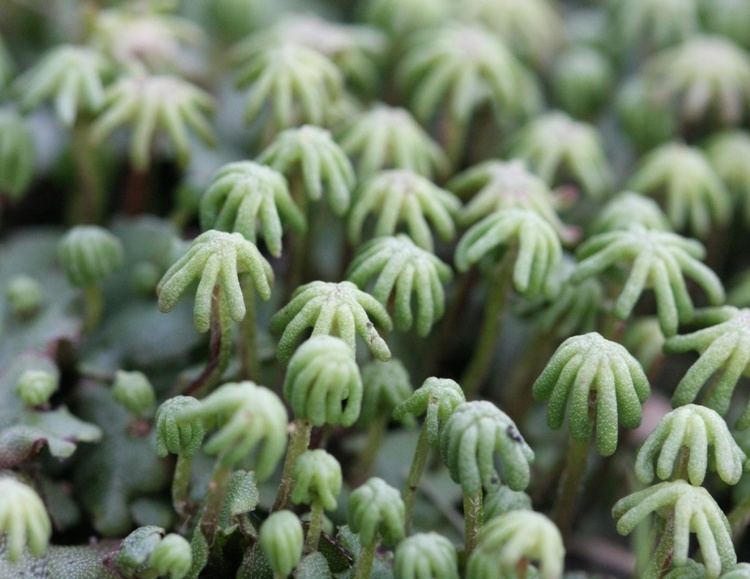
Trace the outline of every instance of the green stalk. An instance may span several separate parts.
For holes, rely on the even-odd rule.
[[[671,566],[673,551],[674,517],[673,512],[661,527],[660,539],[650,563],[644,575],[644,579],[659,579],[665,575]]]
[[[242,373],[244,379],[257,379],[259,369],[257,355],[257,320],[254,285],[249,275],[245,274],[240,281],[246,309],[246,314],[241,324],[241,337],[240,345],[242,365]]]
[[[382,440],[387,428],[389,417],[388,413],[380,413],[371,423],[368,429],[365,444],[359,458],[356,470],[356,476],[358,480],[364,480],[369,478],[381,447]]]
[[[505,303],[512,284],[512,275],[516,252],[508,249],[496,268],[491,280],[487,285],[488,293],[479,340],[475,348],[473,356],[460,382],[466,396],[467,400],[475,398],[490,369],[497,340],[501,330],[501,322]]]
[[[85,308],[83,329],[85,333],[89,334],[99,325],[102,316],[104,304],[102,290],[96,283],[83,287]]]
[[[520,357],[512,373],[504,408],[514,421],[519,422],[526,414],[533,404],[532,386],[535,378],[540,372],[544,363],[549,357],[554,344],[557,340],[556,335],[551,332],[536,331],[530,342],[526,344]]]
[[[294,484],[293,471],[297,460],[302,453],[306,451],[309,445],[312,426],[308,420],[300,419],[295,419],[291,426],[292,430],[283,467],[282,478],[272,510],[274,512],[285,508],[288,503]]]
[[[174,508],[178,515],[184,520],[189,516],[189,490],[193,457],[182,454],[178,455],[173,476],[172,489],[172,500]]]
[[[585,474],[587,466],[590,440],[580,440],[570,437],[565,464],[553,513],[553,519],[564,536],[569,535],[576,512],[577,501],[581,490],[581,484]]]
[[[317,551],[322,529],[323,511],[323,504],[318,500],[314,500],[311,505],[310,518],[310,522],[305,543],[304,553],[311,553]]]
[[[78,121],[73,128],[71,143],[72,155],[78,180],[78,187],[71,204],[70,211],[70,220],[74,223],[98,223],[101,219],[103,206],[102,190],[93,149],[90,145],[88,126],[85,122]]]
[[[468,495],[464,494],[463,503],[465,523],[465,557],[468,559],[476,546],[483,521],[483,500],[482,489],[476,495]]]
[[[354,579],[370,579],[377,543],[373,542],[374,543],[362,546],[357,562],[355,572]]]
[[[210,348],[210,357],[205,369],[186,389],[185,394],[194,396],[202,393],[217,384],[227,367],[232,355],[232,334],[231,319],[228,309],[225,304],[221,287],[217,286],[214,291],[212,302],[212,307],[209,344]]]
[[[307,232],[304,233],[294,233],[292,237],[291,246],[291,259],[286,291],[289,297],[295,289],[300,286],[305,278],[305,270],[307,266],[309,247],[309,236]],[[309,232],[311,226],[310,221],[311,216],[308,207],[307,197],[304,188],[304,184],[299,175],[295,175],[290,178],[290,193],[294,202],[298,205],[306,220]]]
[[[426,428],[422,427],[417,443],[410,469],[408,474],[404,491],[405,517],[405,526],[407,536],[410,532],[412,523],[414,507],[416,500],[416,495],[430,452],[429,441]]]
[[[738,544],[744,535],[748,526],[750,523],[750,494],[732,509],[728,516],[735,544]]]
[[[208,486],[206,503],[200,521],[200,528],[209,545],[213,544],[219,520],[220,515],[232,473],[232,467],[222,466],[220,457],[211,480]]]

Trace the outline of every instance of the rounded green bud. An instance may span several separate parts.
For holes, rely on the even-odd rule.
[[[515,491],[506,486],[502,485],[486,493],[482,504],[484,521],[487,522],[496,517],[512,511],[521,510],[532,510],[532,504],[530,496],[522,491]]]
[[[165,401],[158,408],[155,419],[156,443],[157,454],[162,457],[172,454],[186,456],[193,456],[199,449],[205,434],[205,430],[200,420],[189,421],[179,420],[180,414],[184,409],[196,408],[199,404],[198,400],[189,396],[176,396]]]
[[[0,535],[4,536],[7,559],[12,562],[18,561],[23,555],[27,548],[31,554],[38,557],[46,552],[52,530],[51,521],[40,497],[31,487],[10,476],[1,476],[0,481]]]
[[[44,298],[41,284],[35,278],[25,275],[16,275],[9,280],[5,288],[6,298],[13,314],[19,317],[28,317],[36,313],[43,303]]]
[[[588,118],[596,116],[606,101],[612,89],[615,79],[615,74],[612,66],[607,57],[594,48],[585,46],[576,46],[563,54],[556,63],[553,71],[552,84],[554,93],[562,108],[570,114],[578,118]]]
[[[642,150],[647,150],[672,138],[678,131],[678,122],[674,111],[654,95],[643,79],[636,78],[627,82],[618,92],[616,99],[616,110],[619,123],[624,132],[635,145]]]
[[[12,200],[19,200],[27,191],[34,175],[35,159],[35,149],[33,136],[29,128],[22,118],[11,110],[0,110],[0,194],[6,195]],[[0,54],[0,76],[2,76],[2,54]]]
[[[587,440],[595,430],[597,447],[601,455],[609,456],[616,450],[620,427],[635,428],[640,424],[642,411],[641,406],[650,393],[650,387],[646,376],[637,360],[620,344],[607,340],[595,332],[569,338],[558,348],[533,386],[534,397],[538,400],[548,401],[547,423],[551,429],[560,429],[567,412],[570,435],[577,440]]]
[[[534,458],[534,453],[528,445],[512,420],[492,403],[484,401],[475,401],[461,404],[447,421],[440,436],[440,449],[443,460],[449,469],[451,478],[462,486],[465,496],[474,496],[483,489],[488,490],[497,486],[501,479],[495,465],[495,453],[499,455],[505,482],[512,490],[523,490],[528,486],[530,479],[530,464]]]
[[[388,545],[397,544],[405,535],[405,507],[399,491],[378,478],[372,478],[353,491],[349,499],[348,522],[352,531],[359,534],[360,543],[365,546],[375,544],[380,537]]]
[[[290,360],[284,383],[284,396],[290,404],[296,417],[308,420],[315,426],[330,425],[351,426],[359,416],[362,399],[362,382],[352,349],[342,340],[333,336],[319,335],[312,337],[300,346]]]
[[[441,429],[459,405],[465,402],[465,395],[460,386],[454,380],[429,377],[420,387],[394,409],[393,415],[396,420],[403,421],[408,415],[419,416],[425,415],[424,425],[430,444],[434,447],[438,446]]]
[[[260,546],[274,573],[282,577],[287,577],[294,569],[300,561],[302,555],[304,536],[301,522],[295,514],[285,509],[272,514],[265,520],[260,529]]]
[[[112,392],[113,398],[130,412],[139,417],[144,417],[152,412],[156,402],[154,390],[149,380],[143,373],[136,371],[129,372],[120,370],[116,373],[112,388]]]
[[[145,572],[149,565],[149,559],[154,550],[160,543],[165,532],[163,528],[156,526],[151,525],[140,527],[131,532],[122,542],[116,558],[117,566],[124,572],[127,577],[132,577]]]
[[[399,579],[459,579],[457,556],[456,550],[453,544],[443,536],[433,532],[412,535],[400,542],[395,553],[394,569],[395,575]]]
[[[147,261],[141,261],[134,264],[130,279],[132,288],[142,295],[152,297],[155,293],[156,288],[163,273],[162,269],[154,263]]]
[[[59,373],[55,367],[54,371],[30,369],[24,371],[19,377],[16,386],[16,391],[19,396],[27,406],[37,406],[46,403],[59,386]]]
[[[672,482],[663,482],[634,493],[618,501],[612,508],[612,517],[617,520],[617,530],[622,536],[631,533],[639,523],[654,513],[664,519],[673,518],[673,555],[672,562],[675,567],[687,564],[690,551],[690,534],[695,533],[705,567],[710,577],[719,577],[722,569],[733,567],[737,561],[730,531],[730,526],[724,513],[706,489],[691,485],[685,481],[680,480]]]
[[[73,227],[61,240],[58,247],[59,259],[69,281],[76,286],[85,286],[94,285],[101,282],[122,266],[123,260],[123,248],[120,240],[104,228],[89,225]]]
[[[488,522],[481,531],[477,546],[469,559],[467,567],[467,577],[474,579],[494,579],[498,577],[514,576],[518,565],[523,562],[533,561],[538,563],[539,575],[541,579],[558,579],[562,577],[565,553],[562,537],[556,526],[544,515],[528,510],[516,510],[497,517]]]
[[[402,403],[412,395],[413,391],[407,370],[399,360],[393,359],[385,362],[371,361],[362,368],[362,378],[364,395],[359,423],[362,427],[368,427],[378,416],[390,416],[396,406]]]
[[[204,448],[205,452],[210,455],[219,455],[219,462],[226,467],[232,467],[257,450],[255,457],[255,472],[258,480],[263,481],[272,474],[285,452],[287,443],[288,418],[286,409],[277,395],[269,389],[249,381],[224,384],[198,403],[180,410],[177,418],[178,422],[192,422],[199,418],[206,427],[214,427],[220,430],[209,439]]]
[[[722,480],[728,484],[736,484],[742,475],[746,456],[734,439],[725,422],[717,412],[703,406],[688,404],[670,412],[663,417],[656,428],[649,436],[639,451],[634,469],[639,480],[645,484],[651,483],[656,475],[659,479],[667,480],[674,475],[685,476],[681,473],[675,473],[682,454],[687,452],[687,462],[686,477],[692,485],[702,485],[710,464],[714,467]]]
[[[334,456],[321,449],[309,450],[300,455],[295,464],[293,475],[295,481],[291,498],[295,504],[310,504],[318,502],[327,510],[332,511],[336,509],[337,503],[337,498],[341,491],[342,485],[342,473],[340,465]]]
[[[192,553],[190,543],[184,538],[177,534],[172,533],[165,536],[156,546],[151,553],[148,563],[150,570],[156,573],[160,576],[168,577],[171,579],[181,579],[187,575],[191,568],[192,564]]]

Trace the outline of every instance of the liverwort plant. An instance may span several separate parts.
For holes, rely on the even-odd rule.
[[[465,397],[462,388],[453,380],[430,377],[415,391],[406,399],[394,408],[393,415],[397,420],[403,421],[410,416],[424,416],[424,420],[417,443],[412,462],[406,481],[404,494],[406,529],[408,533],[411,526],[416,495],[431,449],[437,449],[439,445],[441,429],[459,405],[465,402]]]
[[[514,422],[493,404],[485,401],[460,403],[445,424],[440,435],[440,450],[442,459],[448,467],[452,479],[461,485],[464,498],[465,534],[465,549],[468,556],[477,544],[483,518],[482,511],[483,493],[497,486],[502,481],[495,464],[495,454],[499,455],[502,466],[502,479],[512,490],[524,490],[530,482],[530,464],[534,458],[534,453],[519,432]]]
[[[670,231],[671,227],[666,217],[657,203],[652,199],[637,193],[627,191],[619,194],[610,200],[601,210],[592,225],[591,235],[619,230],[625,230],[637,223],[648,230]]]
[[[633,429],[641,423],[641,406],[650,393],[648,380],[639,363],[620,344],[605,339],[596,332],[570,338],[561,345],[533,386],[535,399],[548,402],[547,419],[549,427],[556,430],[561,427],[567,413],[570,437],[565,467],[556,504],[554,519],[564,532],[569,532],[575,514],[576,502],[588,460],[589,439],[594,435],[597,449],[602,456],[610,456],[617,448],[620,427]]]
[[[500,324],[506,299],[512,288],[525,296],[539,295],[561,259],[561,250],[559,237],[551,225],[533,210],[512,208],[490,214],[470,228],[460,240],[456,249],[455,260],[458,270],[464,272],[484,258],[491,260],[492,265],[487,286],[488,292],[479,340],[461,381],[468,398],[476,396],[490,369],[497,338],[500,334]]]
[[[34,489],[7,473],[3,473],[0,477],[0,534],[4,539],[6,557],[12,562],[18,561],[27,549],[35,558],[43,555],[47,549],[52,530],[52,523],[42,500]]]
[[[386,544],[394,544],[403,539],[405,533],[404,528],[404,504],[398,491],[379,478],[372,478],[353,491],[349,499],[348,520],[351,530],[358,534],[362,548],[358,557],[354,574],[354,579],[366,579],[370,577],[377,546],[380,541]]]
[[[301,559],[303,548],[303,533],[302,524],[294,513],[285,510],[273,513],[266,520],[260,528],[260,545],[274,573],[274,579],[283,579],[289,576]]]
[[[220,378],[227,366],[231,352],[231,321],[240,322],[246,317],[247,309],[241,276],[247,276],[261,299],[269,299],[273,280],[273,269],[254,244],[238,233],[227,233],[214,230],[209,230],[195,238],[186,253],[167,270],[157,287],[159,309],[164,313],[172,310],[184,292],[198,279],[198,285],[195,296],[193,321],[196,330],[202,334],[210,330],[211,361],[202,375],[193,385],[196,390]]]
[[[459,579],[456,549],[448,539],[434,532],[411,535],[399,543],[395,553],[394,568],[396,575],[402,579]]]
[[[690,320],[694,312],[693,303],[688,291],[685,277],[692,279],[707,295],[710,302],[716,306],[724,301],[724,291],[720,281],[714,272],[700,261],[705,255],[704,247],[698,242],[670,232],[649,230],[640,225],[634,225],[629,228],[595,235],[581,245],[576,252],[580,262],[572,278],[579,281],[619,266],[630,265],[630,270],[621,291],[614,304],[613,315],[622,320],[627,320],[645,289],[650,288],[655,292],[657,312],[662,332],[668,336],[676,333],[679,323]]]

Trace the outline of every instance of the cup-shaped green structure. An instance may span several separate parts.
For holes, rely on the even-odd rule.
[[[423,336],[427,335],[435,323],[443,316],[445,309],[445,293],[443,287],[452,277],[451,268],[432,253],[415,245],[409,237],[403,234],[394,236],[378,237],[364,244],[359,250],[351,264],[347,275],[348,279],[362,289],[371,287],[371,294],[386,308],[392,301],[394,309],[393,315],[396,327],[401,331],[408,331],[414,326],[418,335]]]
[[[171,579],[181,579],[188,575],[191,568],[193,559],[190,543],[183,537],[175,533],[165,535],[152,551],[148,561],[149,570],[157,574],[157,576],[165,576]]]
[[[452,4],[447,0],[365,0],[363,14],[365,20],[385,30],[395,37],[401,37],[444,21],[449,15]]]
[[[449,469],[451,478],[461,486],[466,496],[476,496],[482,489],[487,490],[493,488],[501,480],[513,490],[524,490],[530,482],[530,464],[534,458],[534,453],[525,441],[512,420],[492,403],[484,401],[473,401],[459,405],[445,424],[440,435],[440,449],[443,460]],[[502,479],[495,464],[495,454],[499,455],[502,468]]]
[[[640,77],[635,77],[626,82],[618,92],[616,99],[616,111],[619,124],[627,136],[640,150],[645,151],[669,140],[678,133],[678,120],[676,112],[666,103],[653,94],[648,83]]]
[[[705,237],[713,228],[725,224],[730,217],[731,199],[729,192],[704,155],[701,151],[683,144],[671,143],[661,146],[647,155],[629,182],[630,189],[662,199],[666,207],[666,212],[673,227],[680,230],[689,229],[700,237]]]
[[[746,113],[750,100],[750,57],[744,50],[727,39],[717,36],[695,36],[686,42],[657,54],[644,66],[645,79],[656,98],[676,109],[685,123],[692,125],[704,123],[737,126],[747,117]]]
[[[69,230],[64,237],[60,240],[58,248],[59,260],[66,275],[71,284],[81,287],[99,284],[121,266],[123,261],[123,249],[121,241],[103,227],[85,225],[87,226],[77,226]]]
[[[282,251],[282,238],[284,224],[297,233],[302,232],[306,229],[306,220],[304,215],[295,204],[290,195],[285,177],[273,169],[252,161],[241,161],[225,165],[215,174],[209,187],[201,199],[200,206],[200,217],[201,225],[204,230],[211,229],[228,232],[237,232],[255,244],[258,235],[262,237],[270,253],[278,258]]]
[[[670,231],[671,227],[660,207],[654,200],[634,192],[628,191],[619,194],[607,203],[598,214],[592,226],[592,234],[610,232],[618,230],[627,229],[633,225],[638,224],[649,230]]]
[[[291,41],[279,45],[263,46],[249,54],[245,51],[242,55],[237,80],[238,87],[250,87],[245,108],[245,116],[248,121],[253,121],[267,108],[270,114],[269,120],[261,121],[277,130],[308,123],[315,125],[326,125],[331,113],[331,104],[341,97],[343,90],[343,78],[336,66],[329,58],[314,50],[295,43]]]
[[[481,531],[478,543],[467,564],[467,575],[473,579],[490,579],[500,576],[514,576],[519,566],[534,562],[538,565],[538,576],[543,579],[561,579],[563,570],[565,550],[560,532],[553,522],[542,514],[523,509],[511,511],[490,520]]]
[[[453,380],[430,377],[410,396],[394,409],[393,416],[398,420],[404,420],[408,415],[419,416],[424,416],[424,427],[431,445],[434,447],[438,446],[442,429],[448,420],[459,406],[465,402],[465,398],[462,388]]]
[[[200,402],[191,396],[176,396],[168,399],[159,406],[155,418],[156,446],[157,454],[161,457],[165,457],[169,454],[192,456],[198,451],[205,435],[205,430],[201,421],[197,420],[192,421],[180,420],[180,416],[183,410],[199,408]]]
[[[739,200],[744,210],[745,223],[750,223],[750,164],[744,163],[743,159],[750,158],[750,136],[747,132],[736,130],[723,132],[711,138],[707,145],[706,152],[706,157],[721,181],[735,198]]]
[[[397,544],[404,536],[404,505],[399,491],[378,478],[372,478],[352,492],[349,500],[348,515],[348,522],[351,529],[358,534],[362,545],[373,545],[380,540],[389,545]]]
[[[156,399],[153,387],[146,375],[138,371],[128,371],[118,370],[112,385],[112,394],[113,398],[135,416],[142,417],[149,415],[154,410]]]
[[[629,317],[645,289],[650,288],[655,292],[657,313],[662,330],[666,336],[675,334],[679,324],[693,318],[694,306],[687,288],[686,277],[694,281],[707,295],[710,302],[715,305],[724,302],[724,291],[720,281],[714,272],[700,261],[705,256],[705,248],[698,242],[670,232],[649,230],[640,225],[634,225],[627,229],[598,234],[592,237],[579,247],[577,253],[580,262],[573,276],[573,281],[579,281],[614,268],[630,267],[626,281],[614,305],[614,314],[623,320]]]
[[[267,479],[273,472],[284,454],[286,448],[288,420],[286,409],[277,395],[269,389],[247,381],[246,382],[225,384],[195,405],[184,408],[177,415],[178,422],[192,423],[197,419],[201,420],[206,429],[215,428],[220,429],[207,442],[204,447],[205,452],[211,455],[219,455],[220,462],[225,466],[230,467],[237,464],[256,450],[254,462],[256,477],[261,481]]]
[[[693,402],[702,388],[717,374],[706,401],[707,406],[724,415],[730,407],[732,396],[738,381],[742,376],[750,374],[750,309],[740,309],[729,306],[707,312],[704,316],[711,325],[691,333],[671,337],[665,343],[665,351],[671,353],[694,351],[701,353],[699,359],[693,364],[680,381],[673,395],[673,404],[679,406]],[[750,426],[750,408],[743,415],[740,423],[743,428]]]
[[[314,201],[319,201],[324,194],[328,204],[336,216],[343,216],[349,208],[351,194],[356,182],[354,170],[347,156],[333,139],[329,131],[312,125],[305,125],[301,127],[288,129],[280,133],[275,139],[258,157],[258,161],[268,165],[291,179],[299,178],[304,186],[302,193]]]
[[[567,413],[571,437],[580,440],[588,440],[594,431],[598,451],[605,456],[613,454],[617,447],[619,427],[634,428],[640,424],[642,410],[641,406],[650,393],[648,380],[639,363],[618,343],[607,340],[595,332],[569,338],[557,350],[533,386],[535,399],[548,402],[547,421],[550,428],[560,429]]]
[[[21,398],[25,405],[32,407],[44,404],[49,401],[50,397],[58,390],[60,378],[59,372],[54,364],[50,364],[49,368],[41,369],[28,369],[23,371],[18,378],[15,388],[17,394]]]
[[[523,127],[512,140],[510,151],[511,155],[525,161],[529,168],[551,186],[572,183],[580,186],[584,192],[594,198],[601,199],[611,190],[613,180],[610,166],[605,153],[601,137],[596,128],[591,125],[575,120],[563,113],[552,111],[536,118]]]
[[[29,188],[33,177],[35,162],[35,148],[33,138],[29,128],[21,117],[11,110],[0,110],[0,194],[14,200],[21,198]]]
[[[378,361],[371,361],[362,367],[363,396],[362,409],[358,423],[364,427],[369,426],[378,419],[383,418],[386,422],[394,410],[413,394],[413,390],[408,372],[401,362],[395,358],[384,362]]]
[[[719,414],[709,408],[689,403],[666,414],[646,440],[639,451],[636,462],[635,471],[639,480],[645,484],[653,482],[655,476],[662,480],[666,480],[675,475],[688,480],[693,485],[698,486],[702,485],[710,465],[714,467],[720,478],[726,483],[732,485],[737,483],[742,475],[746,456],[734,439],[725,422]],[[686,460],[685,472],[678,472],[681,460]],[[684,452],[687,458],[681,457]]]
[[[3,475],[0,479],[0,534],[4,539],[7,559],[12,562],[18,561],[27,550],[36,557],[43,555],[47,549],[52,530],[50,518],[41,499],[34,489],[10,475]]]
[[[355,88],[367,93],[376,86],[379,79],[378,66],[386,47],[385,37],[379,30],[363,25],[357,25],[334,22],[312,14],[285,15],[272,26],[241,41],[233,51],[234,60],[246,61],[265,47],[284,44],[289,41],[312,50],[331,60],[341,72],[343,76]]]
[[[261,526],[259,542],[262,550],[276,577],[281,578],[288,577],[300,561],[302,556],[304,536],[301,521],[292,511],[283,510],[271,514]]]
[[[375,325],[389,332],[392,327],[391,319],[384,307],[372,296],[360,290],[351,282],[336,283],[315,281],[296,288],[290,302],[272,317],[270,326],[273,333],[281,335],[277,348],[277,354],[280,360],[285,361],[289,359],[308,328],[312,328],[312,335],[331,335],[339,337],[350,347],[352,353],[356,351],[356,336],[359,335],[376,358],[380,360],[390,359],[390,351],[385,341],[378,332]]]
[[[394,569],[395,575],[401,579],[459,579],[457,554],[454,545],[446,538],[434,532],[414,534],[400,542],[395,552]]]
[[[539,90],[534,78],[504,44],[483,27],[466,24],[447,24],[438,28],[423,32],[399,64],[397,79],[403,90],[411,96],[411,107],[419,120],[428,121],[441,110],[459,127],[467,128],[479,108],[490,105],[499,122],[535,111],[539,103]]]
[[[493,213],[472,226],[459,241],[455,255],[456,266],[461,271],[465,271],[487,256],[499,251],[505,253],[515,250],[513,269],[513,282],[516,290],[521,294],[532,296],[540,294],[559,263],[562,255],[559,237],[548,221],[530,209],[510,208]]]
[[[467,0],[462,2],[459,11],[463,17],[487,27],[498,34],[512,51],[537,68],[544,68],[556,54],[563,42],[565,32],[562,20],[552,2],[548,0]]]
[[[358,116],[343,133],[341,139],[341,147],[348,155],[356,160],[357,173],[362,178],[366,178],[386,169],[405,169],[428,178],[445,174],[449,166],[449,162],[443,150],[419,124],[406,109],[393,107],[380,103]]]
[[[673,536],[672,564],[676,566],[685,565],[688,561],[690,546],[690,533],[695,532],[708,577],[717,578],[723,569],[728,569],[735,565],[737,560],[727,519],[719,506],[705,488],[693,486],[684,481],[660,483],[627,496],[616,503],[612,510],[612,515],[617,521],[617,529],[620,534],[627,535],[643,520],[653,513],[663,517],[672,516],[674,521]]]
[[[295,482],[291,498],[294,503],[310,505],[318,501],[327,510],[332,511],[336,509],[338,497],[342,487],[342,472],[339,464],[335,457],[320,448],[316,450],[309,450],[300,455],[295,464],[294,473]]]
[[[362,399],[362,381],[351,347],[340,338],[328,335],[316,335],[303,343],[291,357],[284,381],[284,395],[292,408],[297,419],[307,420],[315,426],[332,425],[351,426],[359,417]]]
[[[631,49],[652,50],[678,44],[690,38],[701,28],[698,11],[700,0],[632,0],[615,2],[612,17],[613,30],[617,40],[622,46]]]
[[[433,250],[433,228],[438,238],[445,242],[451,241],[455,235],[454,217],[460,207],[460,201],[451,193],[437,186],[425,178],[409,170],[400,169],[383,171],[364,182],[357,195],[349,216],[348,235],[352,244],[357,245],[362,239],[365,222],[370,214],[377,215],[377,222],[374,229],[374,236],[394,235],[401,224],[416,244],[431,251]]]
[[[195,85],[176,76],[136,74],[125,76],[107,89],[103,109],[92,128],[91,136],[94,143],[101,143],[120,126],[129,125],[132,131],[130,143],[130,159],[134,168],[140,171],[147,170],[152,160],[155,140],[159,132],[168,136],[179,163],[185,165],[190,160],[191,147],[190,132],[194,133],[206,144],[213,144],[215,138],[213,129],[205,116],[212,111],[214,105],[212,97],[206,92]]]
[[[167,312],[172,309],[183,294],[195,281],[199,280],[194,303],[194,325],[199,332],[209,331],[212,315],[212,302],[214,294],[218,293],[220,307],[225,308],[233,320],[240,321],[245,317],[246,308],[239,277],[242,273],[249,275],[260,297],[265,300],[270,297],[273,272],[270,265],[254,244],[238,233],[229,233],[209,230],[195,238],[186,253],[169,268],[157,286],[160,311]]]
[[[21,95],[21,105],[28,110],[38,107],[41,103],[49,100],[53,102],[57,116],[66,126],[72,126],[81,114],[96,114],[105,103],[104,81],[110,67],[105,57],[91,47],[70,45],[61,45],[52,49],[37,64],[18,79],[16,85]]]
[[[577,45],[564,52],[556,62],[554,67],[552,81],[553,91],[561,108],[576,118],[590,118],[595,117],[606,103],[615,82],[615,75],[612,64],[602,52],[590,46]]]

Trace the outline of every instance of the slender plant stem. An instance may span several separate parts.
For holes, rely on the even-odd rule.
[[[99,286],[95,284],[84,286],[84,301],[85,305],[84,322],[83,328],[85,333],[91,333],[99,325],[102,316],[104,303],[102,290]]]
[[[410,534],[417,491],[430,453],[429,441],[426,428],[423,427],[420,432],[410,469],[408,474],[404,491],[405,518],[406,534]]]
[[[148,199],[149,178],[150,174],[148,169],[137,169],[132,165],[128,176],[122,204],[122,212],[128,215],[138,215],[145,211]]]
[[[750,493],[730,511],[728,518],[732,530],[732,534],[736,544],[740,544],[739,543],[745,533],[747,528],[750,523]]]
[[[361,481],[369,478],[381,447],[382,440],[387,428],[389,416],[387,413],[380,413],[370,424],[367,432],[365,444],[359,456],[358,465],[356,469],[356,478]]]
[[[311,216],[308,207],[307,197],[304,188],[304,183],[299,174],[295,174],[290,179],[290,192],[293,199],[300,209],[304,216],[307,223],[307,232],[303,233],[294,233],[292,238],[291,247],[291,257],[287,292],[289,298],[295,289],[302,283],[305,278],[305,270],[307,266],[309,247],[309,232],[311,227],[310,220]]]
[[[172,489],[172,499],[174,508],[178,515],[184,520],[189,516],[189,490],[193,457],[180,454],[178,455],[173,476]]]
[[[482,526],[483,512],[483,500],[482,489],[476,495],[468,495],[464,494],[463,502],[465,523],[465,555],[467,559],[473,551],[477,544],[480,531]]]
[[[185,394],[190,395],[200,394],[217,384],[227,367],[232,356],[232,332],[231,319],[220,286],[216,286],[212,299],[212,309],[210,331],[210,357],[205,369],[186,389]]]
[[[323,504],[318,500],[314,500],[311,505],[310,518],[310,522],[305,543],[305,553],[311,553],[317,551],[322,529],[323,511]]]
[[[70,216],[73,223],[98,223],[101,218],[103,206],[102,189],[93,150],[90,144],[88,126],[84,121],[78,121],[73,128],[71,145],[73,158],[78,180],[78,190],[72,201]]]
[[[299,456],[306,451],[309,445],[312,426],[308,420],[300,419],[295,419],[291,426],[292,431],[290,435],[289,442],[283,468],[282,478],[272,510],[277,511],[285,508],[288,503],[293,487],[294,482],[293,473],[296,462]]]
[[[670,514],[665,523],[661,525],[661,529],[659,541],[651,561],[644,574],[644,579],[660,579],[670,569],[673,555],[674,515]]]
[[[249,275],[245,274],[240,281],[246,309],[246,314],[241,325],[241,347],[242,372],[245,379],[257,379],[259,368],[257,354],[257,320],[254,285]]]
[[[553,519],[564,536],[568,535],[572,527],[573,520],[575,516],[577,503],[587,466],[590,440],[580,440],[570,437],[566,458],[565,466],[562,475],[553,515]]]
[[[488,293],[479,340],[475,347],[473,356],[460,382],[467,399],[475,398],[490,369],[497,340],[501,330],[501,321],[505,303],[511,287],[513,266],[516,252],[508,250],[496,268],[488,287]]]
[[[505,411],[518,423],[533,405],[532,383],[540,371],[542,364],[550,357],[550,351],[557,339],[553,332],[546,332],[537,330],[531,340],[526,344],[519,360],[515,366],[512,374],[505,401]]]
[[[232,467],[222,466],[220,458],[208,486],[206,503],[202,514],[200,524],[201,530],[209,545],[213,543],[228,486],[232,473]]]
[[[354,579],[370,579],[376,550],[377,542],[373,542],[370,544],[362,546],[357,562],[355,572]]]

